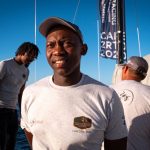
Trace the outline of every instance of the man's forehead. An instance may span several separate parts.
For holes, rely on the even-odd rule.
[[[82,41],[78,34],[71,29],[67,27],[62,25],[57,25],[59,26],[56,26],[49,30],[48,34],[47,35],[46,39],[50,37],[51,33],[53,33],[53,32],[61,30],[65,32],[65,30],[67,34],[69,31],[68,37],[72,38],[71,37],[71,35],[75,35],[81,42],[82,44]],[[69,35],[70,35],[70,36],[69,37]]]

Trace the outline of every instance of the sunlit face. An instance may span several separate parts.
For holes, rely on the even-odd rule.
[[[66,76],[71,75],[71,74],[80,72],[80,64],[81,54],[82,44],[78,36],[72,31],[66,28],[61,27],[53,29],[48,35],[47,38],[46,49],[46,53],[47,59],[50,65],[53,69],[54,71],[54,75],[61,75]]]

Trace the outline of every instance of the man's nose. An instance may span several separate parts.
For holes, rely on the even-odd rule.
[[[58,55],[65,54],[65,50],[62,44],[57,44],[57,46],[55,48],[53,52],[53,54]]]

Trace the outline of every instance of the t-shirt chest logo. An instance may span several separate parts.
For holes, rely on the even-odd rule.
[[[74,118],[74,126],[78,128],[83,129],[90,128],[92,124],[92,120],[86,117],[82,116]]]
[[[26,78],[26,75],[24,74],[21,76],[24,78]]]

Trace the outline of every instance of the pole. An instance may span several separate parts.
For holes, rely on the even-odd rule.
[[[125,8],[124,1],[125,0],[117,0],[117,40],[118,56],[118,62],[116,63],[120,64],[124,63],[124,59],[125,61],[124,56],[126,59],[125,53],[126,47],[125,40],[126,42],[125,35],[125,11],[124,6]]]

